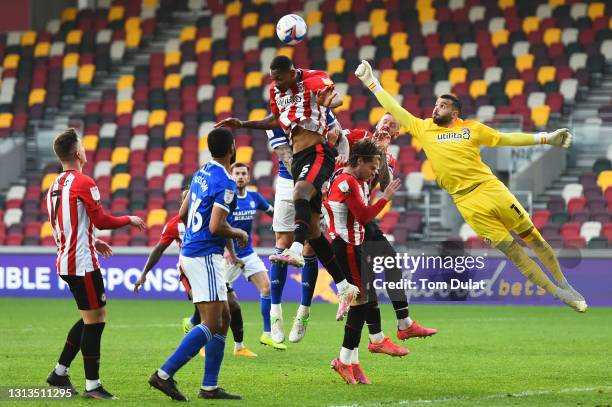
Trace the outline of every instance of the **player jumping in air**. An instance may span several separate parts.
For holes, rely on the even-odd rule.
[[[369,351],[376,353],[384,353],[394,356],[406,356],[410,351],[393,343],[382,333],[380,313],[378,306],[373,282],[374,274],[372,270],[362,267],[362,245],[365,233],[365,227],[384,207],[401,185],[399,179],[393,181],[385,188],[382,198],[369,207],[369,187],[368,182],[379,168],[382,152],[372,140],[363,140],[352,146],[348,165],[332,179],[327,199],[324,203],[324,214],[334,250],[345,273],[360,290],[360,294],[349,310],[345,327],[345,334],[339,357],[332,361],[332,366],[348,384],[371,384],[359,365],[358,349],[363,325],[367,318],[378,327],[376,334],[370,334]]]
[[[273,229],[276,238],[275,249],[276,254],[280,254],[286,249],[290,248],[294,240],[295,218],[295,209],[293,199],[294,182],[288,168],[292,167],[293,155],[289,138],[282,128],[277,128],[273,130],[266,130],[270,146],[278,157],[279,169],[275,187]],[[318,276],[318,262],[315,254],[310,245],[306,242],[302,253],[305,261],[301,275],[301,300],[289,336],[289,341],[295,343],[300,341],[304,338],[310,315],[310,309]],[[273,262],[270,271],[272,301],[271,308],[272,338],[278,342],[284,342],[284,327],[282,309],[282,294],[287,276],[288,263]],[[326,115],[326,122],[331,129],[338,128],[339,124],[329,108]],[[328,132],[328,137],[334,130]],[[347,151],[344,157],[349,157]],[[348,141],[346,147],[348,151]]]
[[[263,332],[260,338],[260,343],[281,350],[286,350],[286,345],[274,341],[271,335],[270,306],[271,302],[270,291],[270,282],[266,267],[252,247],[251,235],[253,220],[258,209],[270,215],[274,212],[273,206],[268,203],[262,195],[257,192],[248,190],[247,186],[250,181],[249,169],[244,163],[234,163],[231,169],[231,174],[237,185],[237,206],[230,219],[230,223],[233,227],[244,230],[248,234],[249,238],[247,245],[243,248],[236,248],[236,255],[243,265],[235,264],[227,267],[226,274],[226,279],[230,285],[242,274],[246,279],[256,286],[260,294],[260,306],[263,322]]]
[[[527,134],[523,133],[502,133],[474,120],[461,120],[461,102],[454,95],[442,95],[437,99],[431,117],[425,120],[417,118],[401,107],[397,101],[383,89],[373,73],[368,61],[362,61],[355,72],[356,76],[372,91],[382,106],[396,118],[408,132],[419,141],[428,157],[440,186],[449,192],[463,218],[484,241],[503,252],[529,280],[579,312],[586,312],[587,302],[568,282],[561,271],[558,260],[552,248],[543,238],[520,203],[508,189],[480,159],[480,146],[524,146],[540,144],[548,144],[558,147],[569,148],[572,136],[567,129],[560,129],[550,133]],[[529,258],[518,242],[511,236],[510,231],[514,231],[525,242],[555,279],[558,286],[553,283],[535,261]]]
[[[366,139],[374,141],[382,151],[379,168],[368,182],[368,187],[371,192],[379,183],[381,191],[385,189],[393,179],[396,161],[388,149],[389,144],[398,137],[400,127],[398,122],[392,115],[385,113],[377,124],[373,134],[364,129],[346,129],[342,131],[351,149],[355,143]],[[428,337],[437,333],[436,329],[422,327],[410,318],[406,292],[401,289],[386,289],[396,314],[398,329],[396,335],[398,339],[405,340],[414,337]],[[374,220],[364,225],[365,232],[363,249],[373,251],[380,255],[395,258],[396,252]],[[394,267],[385,269],[385,281],[399,281],[403,278],[401,269]],[[380,325],[369,314],[366,320],[371,336],[380,331]],[[340,173],[347,163],[341,163],[336,166],[335,174]],[[377,335],[370,339],[376,341],[382,341],[382,335]],[[334,144],[335,137],[327,139]],[[379,320],[381,315],[376,307]],[[336,132],[330,132],[331,136]]]
[[[185,232],[185,225],[177,214],[168,221],[163,230],[159,241],[150,254],[147,260],[144,268],[134,286],[134,292],[139,292],[140,287],[145,283],[148,274],[158,262],[165,251],[175,240],[178,245],[180,250],[182,246],[182,242]],[[242,314],[240,305],[231,287],[227,283],[228,293],[228,303],[231,319],[230,326],[234,339],[234,356],[256,357],[257,355],[249,350],[243,343],[244,334]],[[195,310],[192,316],[183,318],[182,323],[183,332],[186,334],[195,326],[201,322],[200,315],[197,305],[194,305]],[[187,278],[181,268],[180,264],[177,264],[180,279],[190,300],[192,300],[191,289]],[[181,204],[189,191],[185,190],[181,195]],[[204,347],[200,351],[200,356],[205,356]]]
[[[75,130],[71,128],[56,137],[53,148],[56,155],[61,162],[63,169],[51,186],[46,197],[49,220],[58,249],[56,265],[58,274],[68,285],[77,304],[81,317],[69,331],[64,347],[54,370],[48,375],[47,383],[52,386],[73,388],[67,370],[80,350],[83,357],[86,382],[84,396],[88,398],[101,399],[115,399],[115,397],[103,387],[99,379],[100,352],[101,338],[105,325],[106,307],[106,296],[98,258],[98,253],[105,257],[112,255],[112,248],[102,240],[95,239],[93,228],[102,229],[116,229],[123,226],[131,225],[143,230],[146,224],[137,216],[127,216],[115,217],[105,213],[100,204],[100,193],[94,181],[89,177],[82,174],[82,170],[87,161],[84,148]]]
[[[266,131],[270,146],[278,157],[279,168],[275,186],[274,211],[272,227],[275,234],[275,253],[279,254],[290,247],[294,240],[295,218],[295,210],[293,200],[293,193],[294,183],[288,168],[290,169],[293,157],[287,134],[280,128]],[[301,274],[301,301],[289,337],[289,342],[298,342],[304,338],[310,315],[310,308],[318,275],[318,262],[315,254],[309,244],[305,243],[303,254],[305,262]],[[285,340],[282,307],[282,295],[287,277],[288,263],[273,262],[270,269],[271,291],[271,309],[272,339],[279,343]]]
[[[218,127],[225,126],[237,128],[247,128],[271,130],[280,126],[290,137],[293,149],[292,174],[295,183],[293,194],[295,210],[295,222],[294,241],[289,249],[284,250],[281,254],[269,257],[273,261],[286,263],[298,267],[303,267],[304,259],[302,255],[304,244],[307,240],[334,280],[338,290],[339,306],[336,318],[340,319],[345,315],[351,302],[357,294],[357,288],[347,281],[334,255],[332,247],[320,230],[320,218],[322,199],[321,188],[333,173],[335,153],[325,141],[328,128],[326,121],[326,113],[328,109],[338,107],[342,103],[334,89],[333,83],[325,72],[301,69],[295,69],[291,60],[284,56],[277,56],[271,61],[270,72],[273,81],[270,86],[270,102],[272,114],[262,120],[254,121],[244,121],[234,118],[227,118],[214,126]]]
[[[215,129],[207,136],[208,148],[213,158],[195,173],[192,180],[188,198],[184,200],[178,214],[187,226],[179,261],[191,288],[193,301],[200,311],[201,323],[187,333],[175,351],[161,367],[149,377],[149,384],[175,400],[185,401],[186,397],[179,391],[173,378],[176,372],[188,362],[204,346],[206,351],[204,378],[198,397],[208,399],[240,399],[240,396],[228,394],[218,386],[218,377],[224,354],[225,340],[230,318],[227,300],[227,288],[224,274],[223,257],[224,249],[227,245],[233,254],[233,239],[238,239],[238,245],[244,247],[248,241],[247,232],[228,225],[227,218],[236,207],[236,184],[229,172],[230,166],[235,159],[236,150],[232,133],[226,129]]]

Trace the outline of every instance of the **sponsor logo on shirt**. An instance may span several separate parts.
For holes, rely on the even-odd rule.
[[[471,136],[470,130],[467,128],[463,128],[458,132],[448,132],[440,134],[436,137],[438,142],[459,142],[463,140],[470,140]]]
[[[95,186],[90,188],[90,192],[94,201],[99,201],[101,197],[100,196],[99,190],[97,186]]]
[[[234,191],[230,189],[226,189],[224,195],[224,202],[229,205],[233,200],[234,196]]]
[[[288,106],[289,106],[295,103],[301,103],[302,101],[302,96],[300,95],[289,95],[282,97],[278,97],[276,98],[276,102],[278,106],[281,110]]]

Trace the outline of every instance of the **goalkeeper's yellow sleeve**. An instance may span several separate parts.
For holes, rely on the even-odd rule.
[[[374,93],[377,99],[383,108],[399,121],[402,126],[411,134],[418,139],[422,135],[423,127],[423,120],[414,116],[402,107],[393,96],[392,96],[385,90],[380,87],[379,90]]]
[[[496,144],[499,146],[527,146],[539,144],[546,144],[540,140],[546,140],[538,134],[534,134],[520,133],[516,133],[499,133],[500,135],[499,142]]]

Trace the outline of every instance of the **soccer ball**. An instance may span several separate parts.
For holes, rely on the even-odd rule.
[[[301,16],[294,14],[289,14],[282,17],[278,22],[276,28],[276,32],[279,39],[285,44],[294,45],[302,41],[305,37],[307,33],[307,24]]]

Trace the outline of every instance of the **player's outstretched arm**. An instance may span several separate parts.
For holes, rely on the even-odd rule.
[[[243,121],[239,119],[235,118],[228,118],[223,120],[219,122],[214,125],[215,128],[223,127],[238,128],[246,128],[266,130],[271,130],[279,127],[277,119],[274,115],[270,115],[265,118],[261,120],[251,121]]]
[[[543,132],[535,134],[517,133],[500,133],[500,138],[497,146],[527,146],[541,144],[548,144],[556,147],[569,148],[573,140],[573,136],[568,129],[562,128],[550,133]]]
[[[154,248],[150,254],[142,271],[134,286],[134,292],[138,292],[140,287],[143,285],[146,280],[146,277],[149,271],[156,265],[163,254],[169,245],[162,242],[159,242]]]
[[[372,91],[381,105],[383,107],[393,116],[399,121],[402,126],[415,136],[418,137],[421,133],[420,128],[423,121],[402,108],[395,98],[382,88],[377,78],[375,78],[370,64],[363,59],[361,63],[356,69],[355,74],[362,82],[367,87]]]
[[[354,194],[346,195],[345,202],[349,210],[358,221],[360,224],[365,225],[371,221],[381,212],[384,207],[391,199],[401,185],[399,179],[396,179],[386,187],[381,198],[374,205],[366,206],[362,201],[360,197],[358,197]]]

